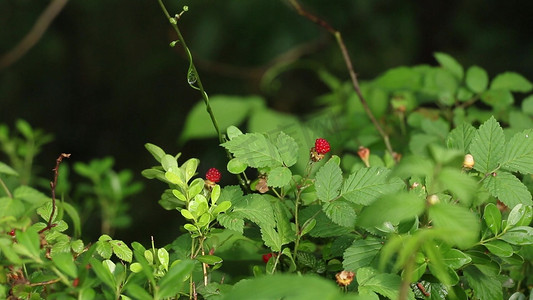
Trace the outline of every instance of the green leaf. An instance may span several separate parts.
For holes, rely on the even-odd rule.
[[[212,255],[199,255],[201,256],[197,256],[196,259],[197,260],[203,263],[210,265],[215,265],[223,262],[222,258]]]
[[[262,276],[254,278],[242,280],[235,284],[233,288],[228,293],[222,297],[222,300],[245,299],[281,299],[294,300],[317,299],[340,299],[367,300],[367,298],[355,297],[346,298],[337,286],[330,280],[311,275],[274,274],[270,276]]]
[[[322,210],[322,207],[319,205],[313,205],[305,208],[300,211],[300,216],[301,222],[305,222],[312,217],[316,220],[316,224],[313,229],[308,234],[313,237],[334,237],[349,233],[352,229],[347,227],[343,227],[336,224],[328,218]]]
[[[248,133],[246,134],[240,135],[231,140],[224,143],[222,145],[242,161],[248,165],[257,168],[266,167],[283,166],[283,161],[275,145],[267,139],[264,135],[257,133]]]
[[[145,300],[153,300],[153,298],[151,294],[147,292],[144,288],[134,283],[130,282],[125,286],[125,288],[127,292],[132,298],[132,299]],[[86,298],[89,299],[94,299],[94,297],[92,298]],[[122,299],[120,300],[124,300],[126,299]]]
[[[165,275],[159,282],[159,290],[157,294],[158,298],[165,298],[172,297],[178,294],[181,290],[186,280],[191,274],[194,268],[195,262],[191,260],[184,260],[172,265],[169,270]]]
[[[280,235],[278,233],[274,228],[268,227],[261,227],[261,231],[262,237],[264,244],[272,249],[272,251],[276,252],[280,252],[283,242]]]
[[[249,96],[245,97],[241,96],[216,95],[210,97],[209,101],[211,108],[216,114],[216,118],[221,131],[225,132],[228,127],[232,125],[239,125],[247,118],[253,109],[263,106],[264,101],[261,97],[255,96]],[[192,108],[187,116],[183,130],[180,139],[181,143],[191,139],[216,137],[217,133],[210,120],[210,116],[206,110],[205,102],[199,100],[196,105]]]
[[[497,208],[495,204],[491,203],[490,203],[485,207],[483,217],[485,222],[487,226],[495,235],[499,233],[501,229],[501,222],[502,218],[500,210]]]
[[[533,228],[528,226],[519,226],[510,229],[506,233],[498,238],[502,240],[514,245],[528,245],[533,244]]]
[[[531,116],[533,115],[533,95],[531,95],[523,99],[521,106],[523,112],[528,115]]]
[[[415,90],[420,88],[422,81],[422,75],[418,72],[408,67],[399,67],[390,69],[373,81],[373,84],[378,87],[390,90]]]
[[[19,176],[19,174],[13,169],[9,166],[2,162],[0,162],[0,174],[4,174],[10,176]]]
[[[502,288],[500,281],[494,276],[489,276],[480,271],[477,267],[473,266],[469,266],[462,271],[469,285],[473,288],[474,292],[474,296],[478,299],[503,299],[503,295]]]
[[[390,299],[397,299],[399,295],[400,288],[402,280],[398,275],[392,274],[383,273],[379,273],[374,269],[369,267],[365,267],[357,270],[356,278],[359,285],[359,290],[364,289],[368,289]],[[414,299],[414,296],[410,290],[409,293],[409,299]]]
[[[267,180],[268,186],[275,187],[281,187],[285,186],[290,183],[290,181],[292,177],[292,173],[289,168],[285,167],[276,167],[269,172]]]
[[[485,174],[494,170],[502,160],[503,156],[503,150],[505,147],[505,137],[502,129],[494,117],[492,117],[479,127],[475,135],[470,146],[470,152],[473,156],[475,160],[474,168],[479,171]]]
[[[235,174],[239,174],[245,171],[248,166],[246,163],[237,158],[232,158],[227,164],[227,169],[230,173]]]
[[[178,167],[177,159],[175,157],[168,154],[165,154],[161,159],[161,164],[164,170],[167,171],[171,170],[171,169],[175,171]]]
[[[4,258],[7,258],[7,260],[14,264],[18,264],[22,266],[23,262],[17,254],[13,246],[13,242],[11,238],[6,238],[2,237],[1,239],[0,237],[0,252]],[[2,261],[5,263],[5,260]]]
[[[471,90],[476,93],[480,93],[486,90],[488,86],[489,79],[486,71],[478,66],[471,66],[467,71],[465,80],[467,87]]]
[[[506,145],[504,154],[502,162],[502,167],[510,171],[515,172],[519,172],[523,174],[529,174],[533,173],[533,129],[528,129],[514,135],[511,139]]]
[[[252,194],[244,197],[236,197],[232,202],[233,208],[231,211],[224,214],[220,214],[217,218],[221,225],[229,229],[234,230],[242,234],[244,222],[243,219],[248,219],[262,227],[269,227],[273,228],[276,226],[274,216],[271,205],[268,199],[276,198],[269,195],[264,195]],[[221,199],[225,199],[225,188],[221,194]]]
[[[282,240],[283,245],[291,242],[296,239],[296,235],[294,230],[291,226],[291,224],[289,221],[292,217],[292,215],[284,210],[285,208],[280,201],[276,201],[272,203],[274,215],[276,220],[276,227],[279,234]]]
[[[505,242],[498,240],[494,240],[486,243],[484,245],[490,252],[500,257],[511,257],[514,253],[513,249],[511,245]]]
[[[72,255],[70,252],[64,252],[62,253],[58,253],[54,255],[52,255],[52,260],[54,264],[58,269],[66,274],[72,278],[76,278],[77,276],[77,268]]]
[[[119,240],[113,240],[108,242],[112,245],[111,246],[114,254],[120,259],[124,261],[129,262],[131,263],[133,254],[131,249],[123,242]]]
[[[26,209],[24,205],[21,200],[14,198],[4,197],[0,197],[0,217],[8,216],[19,217],[23,215]]]
[[[315,186],[318,199],[322,201],[330,201],[334,199],[339,195],[339,191],[341,187],[342,183],[342,172],[338,164],[334,160],[330,160],[320,168],[316,174],[315,179]]]
[[[146,143],[144,146],[156,160],[156,161],[161,162],[161,160],[166,153],[159,147],[155,145],[150,143]]]
[[[356,213],[353,208],[351,203],[341,199],[333,201],[324,203],[322,208],[325,214],[335,223],[341,226],[352,228],[355,226],[356,217],[357,217]]]
[[[227,128],[227,135],[229,140],[233,139],[235,137],[243,134],[243,133],[240,129],[235,126],[232,125]]]
[[[92,257],[89,261],[91,266],[91,268],[95,273],[102,283],[106,285],[113,290],[115,290],[116,286],[116,282],[115,278],[108,268],[104,267],[103,262],[99,261]]]
[[[497,109],[504,109],[510,105],[514,104],[514,98],[512,94],[509,90],[499,89],[491,89],[486,91],[481,94],[481,100],[485,103]]]
[[[466,206],[470,206],[472,199],[477,196],[478,185],[477,181],[473,178],[461,172],[455,168],[448,167],[444,167],[438,175],[437,179],[438,183],[442,185],[443,190],[447,190],[451,192],[455,199],[457,199]]]
[[[450,132],[447,138],[447,144],[448,148],[455,149],[459,150],[463,152],[463,154],[467,154],[469,151],[470,145],[476,133],[476,129],[471,125],[467,123],[463,123],[457,127]]]
[[[437,204],[430,206],[429,211],[429,216],[432,221],[434,228],[442,232],[442,238],[450,244],[454,244],[461,248],[467,248],[477,243],[480,225],[476,216],[467,209],[459,206],[441,202]]]
[[[464,71],[463,67],[452,57],[448,54],[436,52],[434,55],[436,59],[442,67],[452,73],[456,78],[459,81],[463,79]]]
[[[280,132],[276,138],[274,143],[278,150],[285,166],[289,167],[297,163],[298,157],[298,153],[299,149],[298,145],[294,139],[290,136],[284,133],[285,132]]]
[[[357,204],[368,205],[383,195],[396,192],[403,188],[406,185],[397,177],[389,179],[390,170],[379,167],[373,167],[369,168],[363,168],[351,174],[343,183],[341,194],[344,198],[349,201]]]
[[[483,187],[487,189],[493,196],[497,198],[507,206],[512,209],[516,204],[533,205],[532,197],[526,186],[517,178],[513,174],[505,172],[499,172],[492,176],[488,176],[484,182],[483,180]]]
[[[445,251],[442,252],[443,263],[447,266],[453,269],[458,269],[471,262],[473,260],[469,256],[465,254],[461,251],[456,249],[450,248],[449,250]]]
[[[517,73],[513,72],[506,72],[498,75],[492,80],[490,89],[503,89],[508,90],[514,92],[521,92],[525,93],[530,92],[533,88],[533,84],[528,80],[521,75]]]
[[[525,206],[521,204],[517,204],[511,211],[507,219],[506,229],[511,228],[518,224],[525,216],[526,213],[531,213],[530,206]],[[528,223],[523,225],[529,225],[529,221]]]
[[[385,222],[390,222],[394,224],[404,221],[410,220],[421,214],[425,208],[425,199],[418,197],[412,193],[399,193],[397,194],[393,194],[387,195],[377,200],[364,209],[360,214],[357,221],[358,225],[365,227],[370,227],[382,225]]]
[[[383,241],[379,239],[371,237],[365,239],[361,239],[354,241],[350,247],[345,250],[343,257],[343,266],[345,270],[351,271],[355,271],[360,268],[369,266],[373,265],[377,263],[377,258],[381,249],[383,245]]]
[[[24,254],[31,257],[31,258],[39,260],[40,252],[40,240],[39,235],[35,229],[31,228],[23,232],[23,231],[16,230],[16,235],[17,241],[19,245],[14,245],[23,247],[23,249],[17,248],[17,250],[22,250],[24,251],[20,254]],[[19,252],[21,251],[16,251]]]

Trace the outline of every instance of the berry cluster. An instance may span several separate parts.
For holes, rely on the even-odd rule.
[[[220,181],[221,179],[221,174],[219,170],[215,168],[210,168],[207,172],[205,176],[206,179],[214,183],[216,183]]]
[[[322,138],[319,138],[315,140],[315,145],[311,150],[310,152],[311,160],[315,162],[319,161],[324,158],[325,154],[329,152],[331,148],[329,143],[326,139]]]

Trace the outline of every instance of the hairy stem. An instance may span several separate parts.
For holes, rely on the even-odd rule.
[[[297,0],[289,0],[290,4],[294,7],[299,14],[305,17],[314,23],[322,27],[334,36],[341,51],[347,68],[351,78],[352,85],[367,115],[381,136],[389,153],[392,157],[396,157],[393,150],[389,137],[375,117],[369,107],[365,97],[362,94],[357,77],[357,75],[354,70],[352,62],[340,32],[332,27],[328,22],[310,13],[303,8]]]
[[[50,183],[52,198],[52,209],[48,223],[46,227],[39,231],[39,233],[41,233],[45,231],[50,229],[56,225],[52,223],[56,208],[56,199],[55,190],[57,185],[57,181],[59,173],[58,171],[60,163],[62,162],[63,158],[69,158],[71,154],[61,153],[59,157],[56,159],[56,163],[55,168],[51,170],[54,171],[54,179]]]
[[[0,177],[0,184],[4,190],[6,194],[9,198],[13,198],[12,194],[11,193],[6,185],[2,179]]]

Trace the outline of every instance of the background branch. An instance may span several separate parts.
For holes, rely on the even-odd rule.
[[[52,0],[36,21],[33,27],[19,43],[10,51],[0,57],[0,70],[6,68],[14,63],[27,53],[41,38],[52,22],[62,10],[68,1],[69,0]]]

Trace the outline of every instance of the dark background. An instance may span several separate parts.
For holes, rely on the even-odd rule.
[[[190,141],[183,145],[177,143],[187,112],[201,97],[188,86],[186,79],[188,63],[179,43],[174,49],[167,45],[176,37],[156,1],[126,0],[89,1],[71,0],[36,46],[17,62],[0,72],[0,122],[12,127],[16,119],[23,118],[33,125],[55,135],[55,140],[46,146],[35,162],[45,168],[53,166],[56,156],[62,152],[73,153],[70,162],[110,156],[115,157],[117,169],[130,168],[145,185],[145,190],[130,201],[134,223],[131,228],[117,232],[116,237],[128,240],[148,241],[151,234],[161,241],[170,241],[176,234],[180,217],[178,213],[164,211],[157,203],[164,184],[142,179],[140,171],[156,163],[143,147],[144,143],[151,142],[171,153],[183,152],[185,157],[198,157],[204,162],[199,169],[202,175],[211,164],[224,169],[223,153],[216,140]],[[342,32],[360,80],[371,79],[390,68],[403,65],[435,64],[433,53],[437,51],[449,53],[465,66],[478,65],[486,69],[491,77],[503,71],[515,71],[533,80],[533,38],[528,32],[533,26],[533,1],[469,1],[301,0],[304,6],[325,19]],[[298,15],[282,0],[195,0],[166,2],[172,14],[179,12],[184,4],[190,7],[180,20],[179,26],[192,51],[205,87],[209,94],[263,95],[273,109],[296,114],[303,114],[312,111],[309,101],[328,90],[311,71],[295,70],[284,74],[279,89],[262,90],[259,83],[262,75],[273,61],[292,49],[297,49],[300,58],[325,66],[339,78],[349,79],[336,42],[321,29]],[[49,2],[33,0],[0,0],[0,56],[11,49],[29,30]],[[44,171],[40,176],[52,176]],[[73,175],[72,181],[80,180]]]

